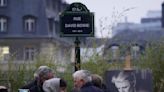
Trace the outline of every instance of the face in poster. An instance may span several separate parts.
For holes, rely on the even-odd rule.
[[[151,71],[143,70],[139,71],[139,70],[112,70],[111,71],[107,71],[105,77],[106,82],[108,91],[111,92],[153,92],[152,89],[152,76]]]

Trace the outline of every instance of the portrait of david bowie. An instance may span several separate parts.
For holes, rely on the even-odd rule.
[[[111,81],[115,86],[117,90],[117,92],[136,92],[136,86],[135,88],[136,84],[136,78],[134,73],[132,72],[122,71],[117,74],[113,76],[112,75],[112,80]]]

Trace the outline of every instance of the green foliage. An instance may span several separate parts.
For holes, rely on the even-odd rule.
[[[28,61],[20,63],[15,63],[14,60],[13,56],[7,63],[5,63],[6,68],[5,66],[4,68],[6,69],[4,71],[1,67],[2,65],[3,67],[3,64],[0,64],[0,68],[1,68],[0,71],[0,85],[6,85],[9,90],[9,92],[18,92],[18,89],[32,80],[33,80],[34,76],[34,73],[37,68],[42,65],[45,65],[51,67],[54,71],[55,73],[56,71],[56,66],[52,61],[52,60],[46,58],[42,56],[43,57],[39,57],[33,62]]]
[[[115,69],[122,69],[124,64],[120,62],[115,61],[117,62],[112,62],[110,63],[105,61],[102,57],[103,56],[96,56],[94,57],[93,57],[88,61],[84,63],[81,64],[81,68],[84,69],[91,71],[93,73],[101,75],[103,78],[104,73],[108,70]]]
[[[23,64],[18,66],[19,65],[14,65],[13,63],[9,63],[12,65],[7,65],[11,67],[7,69],[10,69],[7,71],[1,71],[0,74],[1,75],[0,78],[1,80],[0,81],[3,80],[3,83],[0,84],[3,85],[7,86],[10,90],[12,92],[17,92],[18,88],[19,88],[33,78],[33,70],[29,69],[30,70],[25,69],[27,68],[27,65]]]
[[[65,79],[67,83],[67,92],[71,92],[73,87],[73,82],[72,73],[70,72],[66,72],[68,73],[59,74],[60,76],[58,77]]]
[[[90,70],[93,74],[94,73],[98,74],[103,75],[104,71],[108,69],[109,67],[109,66],[107,63],[106,65],[104,61],[101,61],[97,62],[89,62],[82,64],[81,68],[82,66],[82,69]]]
[[[140,68],[148,68],[152,70],[153,74],[153,80],[154,92],[163,92],[164,90],[164,43],[160,43],[158,44],[151,44],[151,46],[148,46],[146,50],[144,55],[142,56],[140,60],[136,65],[137,66]]]
[[[49,58],[48,60],[46,57],[41,56],[36,59],[35,63],[30,63],[16,64],[12,62],[13,60],[14,59],[9,60],[7,65],[8,71],[6,71],[0,70],[0,84],[3,85],[3,84],[9,86],[7,87],[11,88],[11,92],[17,92],[18,88],[19,88],[33,79],[33,74],[36,69],[41,65],[46,65],[52,68],[58,77],[64,78],[67,82],[68,88],[67,86],[67,91],[69,92],[72,90],[73,84],[72,73],[74,72],[73,68],[74,66],[70,64],[70,65],[67,66],[59,65],[54,64],[53,60]],[[133,65],[140,69],[146,69],[148,68],[152,70],[153,74],[153,80],[154,88],[154,92],[164,92],[164,49],[164,43],[159,43],[161,44],[152,44],[148,46],[147,47],[145,52],[138,61],[133,62]],[[110,63],[105,61],[102,57],[95,53],[92,57],[88,58],[90,59],[84,63],[81,64],[81,69],[85,69],[89,70],[93,73],[99,74],[99,75],[103,76],[105,71],[107,70],[116,69],[123,69],[124,62],[118,62],[120,61],[112,62]],[[60,73],[57,71],[56,70],[57,67],[64,67],[66,68],[66,72],[62,73]]]

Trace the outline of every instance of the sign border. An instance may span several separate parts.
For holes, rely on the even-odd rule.
[[[77,12],[65,11],[67,12],[62,12],[64,13],[60,14],[60,28],[61,32],[60,30],[60,36],[63,37],[94,37],[94,13],[92,12]],[[67,14],[89,14],[91,17],[91,22],[92,20],[91,24],[92,22],[91,30],[90,34],[79,34],[81,33],[77,34],[64,34],[62,30],[61,31],[62,23],[61,18],[65,15]]]

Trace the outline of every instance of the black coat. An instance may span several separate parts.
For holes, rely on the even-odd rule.
[[[23,89],[29,89],[30,91],[31,92],[44,92],[41,85],[38,85],[37,80],[38,79],[35,79],[33,80],[29,83],[25,85],[22,87],[20,88]]]
[[[38,85],[34,86],[29,89],[30,91],[31,92],[44,92],[42,88],[42,86],[41,86]]]
[[[89,82],[87,83],[81,87],[80,92],[104,92],[99,88],[94,86],[92,83]]]
[[[20,88],[21,89],[31,89],[29,88],[33,87],[37,85],[37,79],[32,80],[30,83],[29,83]]]

